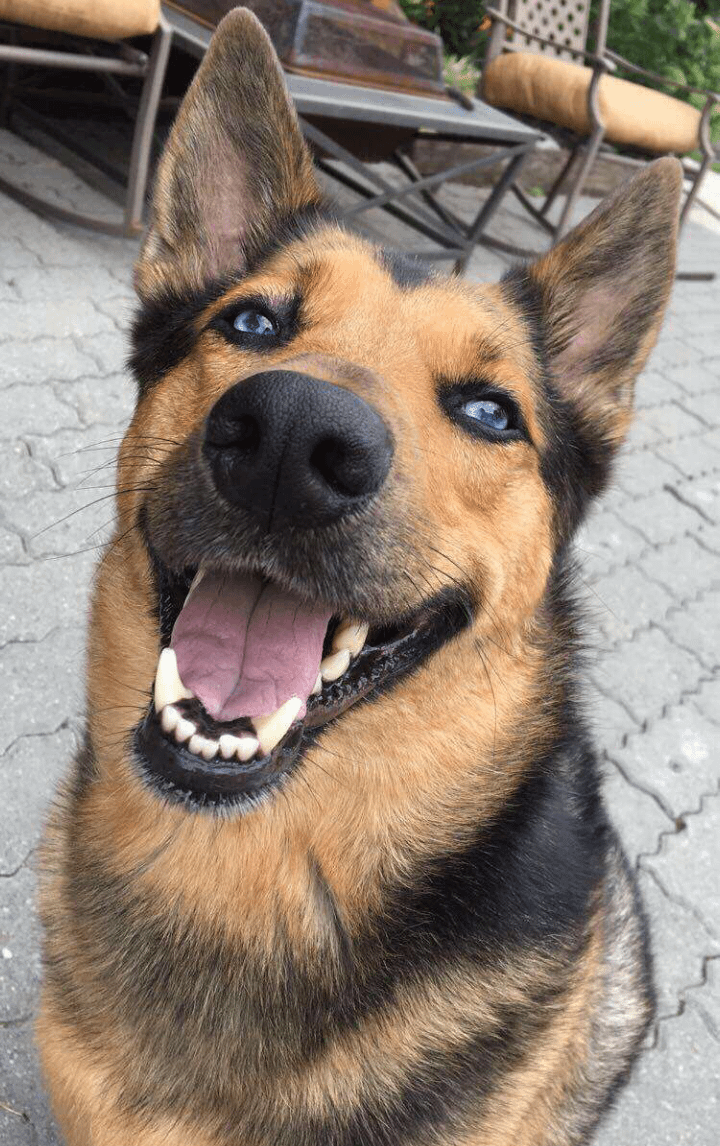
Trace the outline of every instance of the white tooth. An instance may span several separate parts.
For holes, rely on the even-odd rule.
[[[357,655],[362,649],[365,643],[370,626],[364,622],[348,620],[341,623],[333,636],[332,646],[334,650],[348,649],[352,655]]]
[[[297,697],[291,697],[273,713],[265,716],[253,718],[252,723],[256,731],[260,746],[264,755],[269,753],[280,741],[287,732],[302,706],[302,700]]]
[[[160,713],[166,705],[172,704],[178,700],[191,698],[194,694],[185,688],[178,672],[176,655],[173,649],[167,647],[160,653],[156,674],[154,690],[154,700],[156,711]]]
[[[181,717],[178,721],[174,731],[174,736],[178,743],[184,743],[190,739],[195,734],[197,730],[196,726],[193,722]]]
[[[200,566],[189,588],[185,601],[186,603],[205,575],[205,570]]]
[[[339,678],[346,670],[350,662],[350,654],[349,649],[345,648],[323,659],[320,666],[321,675],[323,681],[333,681]]]
[[[230,734],[222,734],[219,739],[219,747],[221,755],[225,760],[230,759],[235,755],[240,742],[238,738]]]
[[[161,727],[166,734],[171,733],[176,727],[181,718],[178,710],[171,705],[167,705],[162,709],[161,718]]]
[[[312,690],[312,695],[316,695],[320,694],[322,690],[322,686],[323,682],[321,673],[319,672],[314,686]]]
[[[217,740],[212,740],[201,738],[203,742],[200,749],[200,755],[207,761],[209,761],[215,757],[217,753],[219,745]]]
[[[238,745],[236,752],[238,759],[242,762],[247,762],[256,754],[260,746],[258,739],[249,735],[244,735],[238,739]]]
[[[202,755],[202,746],[206,743],[205,738],[195,733],[190,739],[188,745],[189,751],[196,755]]]

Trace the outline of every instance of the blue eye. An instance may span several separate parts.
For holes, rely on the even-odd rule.
[[[276,328],[271,319],[261,312],[253,309],[246,309],[239,313],[233,320],[233,327],[240,332],[256,335],[265,336],[276,334]]]
[[[508,411],[499,403],[490,399],[473,399],[463,404],[461,408],[466,417],[489,427],[495,430],[502,431],[510,428],[510,417]]]

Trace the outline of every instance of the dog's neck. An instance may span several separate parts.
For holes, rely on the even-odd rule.
[[[314,945],[328,935],[336,915],[349,930],[379,905],[388,887],[405,883],[435,857],[462,851],[495,816],[551,746],[560,720],[548,720],[548,712],[562,707],[560,679],[545,614],[513,637],[499,627],[467,630],[431,658],[416,674],[385,695],[355,707],[311,745],[285,787],[254,812],[224,819],[165,805],[140,783],[119,727],[127,727],[127,710],[111,702],[125,681],[124,703],[135,703],[150,690],[156,655],[142,610],[121,611],[106,604],[117,599],[117,585],[126,585],[129,571],[119,545],[103,564],[96,594],[90,658],[94,666],[89,701],[89,737],[98,777],[83,792],[84,815],[92,817],[99,854],[111,856],[114,872],[130,876],[139,889],[162,903],[174,898],[217,926],[240,930],[246,941],[269,942],[277,926]],[[140,570],[131,584],[140,592],[144,581]]]

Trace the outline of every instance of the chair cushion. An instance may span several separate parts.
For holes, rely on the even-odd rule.
[[[518,52],[500,55],[487,65],[482,75],[482,95],[487,102],[497,107],[523,114],[587,135],[592,128],[587,109],[587,92],[592,76],[591,68],[539,54]],[[658,153],[670,152],[685,153],[699,146],[700,111],[684,102],[652,89],[606,74],[601,78],[598,93],[601,116],[608,141]]]
[[[0,0],[0,19],[42,29],[107,40],[117,40],[137,35],[153,33],[158,27],[160,11],[160,0]]]

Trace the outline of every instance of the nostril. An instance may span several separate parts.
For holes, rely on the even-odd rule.
[[[335,493],[343,497],[359,497],[374,491],[375,484],[372,464],[367,452],[360,444],[356,444],[337,438],[328,437],[317,443],[310,455],[310,466]]]
[[[229,418],[217,419],[212,427],[212,431],[207,439],[208,445],[221,449],[229,449],[239,454],[251,455],[259,450],[261,443],[261,428],[256,418],[252,415],[247,414]]]

